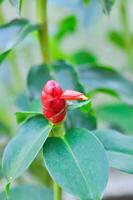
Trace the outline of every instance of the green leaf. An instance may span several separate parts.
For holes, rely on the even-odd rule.
[[[26,120],[32,117],[37,115],[41,115],[43,113],[39,112],[27,111],[19,111],[21,112],[17,112],[15,113],[16,117],[17,123],[21,123]]]
[[[80,66],[79,69],[79,75],[81,82],[85,88],[87,94],[87,92],[92,93],[100,91],[108,93],[114,95],[119,98],[125,103],[133,105],[133,92],[132,94],[133,88],[133,83],[124,77],[114,70],[110,68],[98,66],[91,66],[88,65],[84,66]]]
[[[95,113],[92,108],[91,101],[90,102],[90,103],[85,105],[84,102],[83,103],[82,107],[80,107],[80,109],[73,110],[69,110],[71,111],[67,113],[66,126],[68,130],[71,128],[85,128],[91,130],[97,129],[96,128],[97,124],[96,120]]]
[[[49,80],[52,79],[53,79],[51,75],[50,76],[50,72],[47,65],[42,65],[44,64],[38,66],[34,66],[30,69],[27,80],[27,85],[29,92],[30,98],[33,99],[40,99],[40,96],[45,83]]]
[[[55,61],[57,62],[53,63],[51,67],[53,71],[53,75],[56,81],[57,80],[59,82],[63,89],[67,89],[76,90],[84,93],[84,89],[81,83],[80,82],[77,71],[76,70],[73,66],[64,61]]]
[[[67,127],[68,129],[76,127],[77,128],[85,128],[91,130],[97,129],[96,128],[97,124],[95,115],[93,111],[89,111],[88,113],[83,112],[80,110],[73,110],[69,112],[68,112],[67,116],[67,120],[66,121]]]
[[[6,24],[0,26],[0,64],[3,61],[13,48],[23,40],[24,40],[27,35],[32,32],[38,29],[38,25],[36,25],[30,24],[28,20],[24,19],[16,19]]]
[[[52,128],[44,118],[44,117],[40,115],[41,116],[36,116],[31,118],[24,123],[20,128],[18,131],[17,135],[10,141],[6,148],[4,152],[2,165],[4,173],[9,183],[15,179],[21,175],[29,166],[35,158],[36,156],[39,152],[47,138],[49,133],[51,129]]]
[[[0,4],[1,3],[5,0],[0,0]]]
[[[31,99],[40,99],[40,96],[45,83],[49,80],[54,79],[58,82],[59,82],[62,88],[65,89],[72,89],[83,92],[84,91],[83,87],[79,81],[79,79],[77,73],[73,67],[63,61],[57,61],[49,66],[47,65],[41,65],[32,67],[28,75],[27,81],[27,85],[29,93]],[[48,69],[50,68],[50,70]]]
[[[99,200],[102,195],[107,183],[108,175],[108,164],[106,155],[103,147],[97,138],[86,129],[72,129],[62,138],[56,138],[52,137],[47,140],[44,146],[44,157],[46,166],[50,174],[61,187],[66,191],[82,199],[92,199]]]
[[[108,37],[111,42],[118,47],[125,50],[126,46],[124,41],[125,39],[124,40],[124,36],[121,32],[115,31],[111,31],[110,33],[109,31]]]
[[[83,50],[79,50],[73,54],[71,58],[74,63],[77,64],[96,64],[97,62],[97,58],[91,53],[87,51]]]
[[[9,194],[8,200],[18,200],[16,199],[21,200],[42,200],[43,197],[45,197],[45,200],[53,200],[53,196],[52,191],[46,188],[40,186],[24,185],[19,185],[12,189],[11,190]],[[0,194],[0,200],[5,200],[6,198],[6,196],[4,192],[3,192],[1,193]]]
[[[86,105],[91,104],[91,100],[85,100],[85,101],[73,103],[72,104],[68,104],[68,110],[72,111],[70,110],[76,110],[74,109],[80,108]]]
[[[133,137],[131,136],[127,136],[123,135],[116,131],[112,130],[95,130],[97,131],[93,131],[93,132],[98,138],[104,146],[107,152],[109,163],[110,167],[112,167],[120,170],[125,172],[133,174]]]
[[[20,14],[21,12],[23,0],[9,0],[11,4],[15,7],[18,13]]]
[[[68,16],[62,20],[59,24],[59,26],[57,32],[55,36],[56,39],[60,41],[61,40],[67,35],[72,33],[76,31],[77,26],[77,22],[76,17],[72,15],[73,16]]]
[[[126,134],[133,134],[133,107],[125,104],[118,103],[116,104],[110,104],[101,106],[96,109],[98,120],[103,122],[110,127],[112,127],[125,133]]]
[[[115,2],[115,0],[100,0],[101,3],[103,8],[103,12],[108,15],[110,14],[111,9]]]

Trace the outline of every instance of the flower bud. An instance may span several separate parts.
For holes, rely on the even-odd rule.
[[[48,120],[54,124],[56,124],[64,120],[65,119],[67,107],[66,100],[84,100],[88,99],[81,93],[76,91],[70,90],[63,91],[63,90],[58,83],[53,80],[49,80],[44,87],[42,91],[41,99],[42,101],[42,110],[44,115]]]

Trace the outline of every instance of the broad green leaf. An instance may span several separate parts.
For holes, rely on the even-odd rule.
[[[116,0],[100,0],[101,4],[102,4],[103,10],[104,13],[109,15],[112,7],[114,5],[115,1]]]
[[[53,79],[54,79],[62,85],[60,86],[64,89],[72,89],[83,92],[84,90],[79,80],[77,73],[73,67],[63,61],[58,61],[50,65],[50,67],[47,65],[41,65],[32,67],[28,75],[27,81],[27,85],[29,92],[30,98],[33,99],[40,99],[40,96],[44,85],[48,80]],[[51,70],[48,69],[50,68]]]
[[[97,115],[99,121],[103,122],[110,127],[116,128],[116,129],[121,131],[125,133],[126,134],[133,134],[133,107],[125,104],[118,103],[116,104],[109,104],[101,106],[96,109]]]
[[[52,127],[50,126],[43,116],[39,115],[34,117],[33,117],[28,120],[22,125],[18,131],[16,136],[10,141],[6,148],[4,152],[2,165],[4,173],[9,183],[15,179],[21,175],[29,166],[35,158],[36,156],[39,152],[47,138],[49,133],[50,132]]]
[[[38,29],[38,25],[36,25],[30,24],[28,20],[24,19],[16,19],[6,24],[0,26],[0,63],[1,63],[14,47],[18,44],[23,40],[24,40],[27,35],[32,32]]]
[[[53,75],[56,81],[57,80],[59,82],[63,89],[67,89],[76,90],[82,92],[84,92],[84,89],[81,83],[80,82],[77,71],[76,70],[73,66],[64,61],[55,61],[57,62],[53,63],[51,67],[53,71]]]
[[[27,111],[20,111],[22,112],[17,112],[15,113],[17,122],[20,123],[32,117],[37,115],[41,115],[43,113],[39,112]]]
[[[106,150],[107,153],[110,166],[111,167],[118,169],[125,172],[133,174],[133,137],[131,136],[127,136],[123,135],[116,131],[112,130],[95,130],[97,131],[93,131],[93,132],[98,138],[104,146]]]
[[[66,191],[82,199],[91,199],[100,200],[107,183],[108,175],[108,164],[106,155],[103,147],[97,138],[86,129],[72,129],[62,138],[56,138],[52,137],[48,139],[44,145],[44,158],[46,166],[50,174],[61,187]]]
[[[46,188],[40,186],[24,185],[19,185],[12,189],[11,190],[9,194],[8,200],[18,200],[16,199],[21,200],[42,200],[43,196],[45,199],[46,200],[53,200],[53,196],[52,191]],[[3,193],[0,193],[0,200],[5,200],[6,198],[5,192],[1,192]]]
[[[74,128],[74,127],[77,128],[86,128],[90,130],[92,130],[96,129],[96,118],[93,111],[92,110],[91,104],[91,100],[87,100],[82,102],[76,103],[78,102],[74,103],[71,103],[73,104],[68,106],[68,111],[66,121],[66,125],[67,129]]]
[[[40,99],[41,93],[44,86],[44,85],[48,80],[53,79],[51,75],[50,76],[50,72],[47,65],[40,65],[38,66],[34,66],[30,69],[27,80],[27,85],[29,92],[30,98],[33,99]]]
[[[99,91],[101,91],[112,94],[121,99],[122,101],[127,103],[133,105],[133,92],[132,94],[133,88],[133,83],[124,77],[114,70],[110,68],[97,66],[91,66],[87,65],[85,66],[80,66],[79,69],[79,75],[81,82],[85,88],[86,90],[86,92],[93,93]]]
[[[88,112],[84,112],[78,109],[74,110],[71,110],[71,111],[67,113],[67,117],[66,121],[67,127],[68,129],[76,127],[77,128],[85,128],[91,130],[97,129],[96,128],[97,124],[95,115],[93,111],[94,110],[88,110]]]
[[[56,39],[60,41],[62,39],[67,35],[72,33],[76,31],[77,25],[77,21],[75,16],[69,16],[65,18],[60,22],[56,35],[55,36]]]

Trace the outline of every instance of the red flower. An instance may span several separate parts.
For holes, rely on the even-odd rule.
[[[58,83],[53,80],[49,80],[44,87],[42,91],[41,99],[42,101],[42,110],[44,115],[48,120],[54,124],[58,123],[64,120],[65,116],[66,116],[66,112],[67,108],[66,100],[85,100],[88,98],[81,93],[76,91],[71,90],[67,90],[63,91],[63,90]]]

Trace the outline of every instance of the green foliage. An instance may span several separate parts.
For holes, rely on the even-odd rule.
[[[18,112],[14,113],[16,114],[16,117],[17,123],[21,123],[30,118],[37,115],[41,115],[42,113],[41,112],[31,111],[21,111],[23,112]]]
[[[121,134],[116,131],[112,130],[97,130],[93,132],[98,138],[104,146],[106,150],[108,157],[110,167],[112,167],[120,170],[125,172],[133,174],[133,137],[131,136],[125,136]]]
[[[78,108],[80,108],[84,106],[89,104],[90,105],[91,105],[91,101],[89,100],[85,100],[85,101],[73,103],[69,105],[68,106],[68,110],[74,110]]]
[[[11,189],[8,199],[9,200],[17,200],[15,199],[24,200],[42,200],[42,197],[45,196],[45,199],[48,200],[52,200],[53,198],[52,191],[46,188],[40,186],[39,188],[39,186],[25,185],[20,185],[16,187],[12,189]],[[0,193],[0,200],[4,200],[6,199],[6,195],[5,192],[1,192],[3,193]]]
[[[27,35],[38,29],[38,25],[29,24],[31,23],[26,19],[16,19],[6,24],[0,26],[0,64],[3,61],[13,48],[17,45],[23,40],[25,39]]]
[[[108,15],[110,14],[111,9],[115,2],[115,0],[100,0],[103,8],[103,12]]]
[[[98,120],[103,122],[107,125],[113,128],[117,129],[126,134],[133,134],[133,107],[128,105],[119,103],[116,104],[112,103],[114,104],[109,104],[101,106],[97,108],[97,114]]]
[[[63,61],[58,61],[48,66],[49,65],[44,65],[36,66],[32,67],[28,75],[27,84],[31,100],[32,99],[40,98],[40,95],[44,85],[46,82],[47,81],[51,79],[54,79],[60,83],[64,90],[65,89],[74,89],[79,91],[83,91],[82,85],[81,85],[79,81],[78,76],[74,68],[70,65]]]
[[[72,58],[71,58],[74,63],[77,64],[96,64],[97,63],[97,59],[96,56],[89,52],[84,50],[80,50],[76,52],[72,55]]]
[[[17,135],[10,141],[6,148],[4,152],[3,159],[3,170],[8,182],[11,182],[22,174],[29,166],[35,158],[36,156],[39,152],[47,138],[50,131],[51,131],[51,127],[48,123],[44,118],[44,117],[39,115],[34,117],[33,117],[28,120],[22,125],[18,131]]]
[[[91,66],[88,65],[84,66],[80,66],[79,71],[79,77],[81,81],[81,82],[86,90],[86,92],[93,93],[99,91],[105,92],[116,96],[117,97],[128,104],[129,104],[133,105],[133,97],[132,93],[133,87],[133,83],[124,77],[114,70],[110,68],[106,67],[98,66]]]
[[[125,50],[126,46],[124,41],[124,37],[122,33],[117,31],[111,31],[110,33],[109,31],[108,37],[111,42],[118,47],[124,50]]]
[[[29,91],[30,99],[36,99],[40,98],[40,95],[44,85],[47,81],[53,79],[51,75],[50,76],[50,72],[47,65],[43,65],[43,64],[38,66],[34,66],[30,69],[27,79],[27,86]]]
[[[73,194],[82,199],[92,199],[99,200],[107,183],[108,175],[108,164],[104,148],[96,137],[87,130],[85,129],[71,129],[65,136],[64,138],[56,138],[52,137],[48,139],[44,145],[44,159],[48,170],[51,175],[64,190]]]
[[[95,112],[92,108],[92,99],[97,92],[105,92],[116,97],[127,104],[103,105],[97,109],[97,114],[98,118],[113,127],[125,133],[132,133],[133,129],[132,124],[133,87],[133,83],[112,68],[106,67],[99,65],[99,61],[93,53],[82,48],[72,53],[66,53],[62,47],[64,38],[69,35],[77,32],[79,23],[78,18],[74,13],[78,11],[79,15],[85,16],[87,23],[91,20],[88,17],[88,12],[95,15],[95,12],[91,12],[91,1],[93,9],[97,14],[97,2],[86,0],[78,1],[71,4],[66,3],[67,7],[71,7],[72,13],[68,16],[61,20],[55,32],[50,39],[51,57],[52,62],[50,64],[48,59],[49,41],[49,37],[47,23],[46,1],[37,1],[37,5],[39,13],[39,18],[40,25],[32,23],[26,19],[15,19],[10,22],[0,26],[0,64],[6,59],[8,54],[30,34],[37,30],[39,34],[34,37],[34,42],[37,38],[42,48],[42,54],[43,60],[47,63],[37,64],[31,68],[28,74],[27,81],[28,94],[20,95],[17,103],[21,111],[16,112],[16,116],[17,122],[21,124],[15,136],[9,143],[5,149],[2,162],[2,167],[0,166],[0,178],[4,175],[7,180],[7,189],[9,189],[10,183],[19,177],[29,168],[30,175],[43,184],[52,188],[52,182],[56,181],[65,191],[70,193],[81,199],[90,199],[101,200],[108,180],[109,166],[125,172],[133,174],[133,137],[121,134],[114,130],[97,130],[97,124]],[[67,115],[65,121],[56,125],[51,125],[45,118],[42,113],[41,102],[40,96],[45,83],[51,79],[56,80],[64,90],[66,89],[75,90],[86,94],[89,98],[85,101],[79,101],[72,104],[68,101],[67,104]],[[54,199],[51,191],[41,187],[24,185],[20,185],[11,190],[8,200],[40,200],[44,197],[47,200]],[[123,25],[125,28],[125,32],[111,31],[108,36],[111,42],[121,49],[125,50],[132,61],[132,34],[129,33],[125,7],[121,7],[124,18]],[[1,119],[5,114],[2,108],[2,117],[0,115],[0,137],[9,133],[8,118],[5,120]],[[99,0],[105,14],[109,15],[115,0]],[[9,97],[12,89],[11,81],[20,80],[13,71],[11,77],[14,80],[7,80],[9,71],[5,71],[4,80],[7,85],[5,88],[9,88]],[[22,6],[23,0],[9,0],[20,14]],[[3,148],[5,144],[0,145],[0,160],[1,160]],[[43,147],[45,167],[40,153]],[[6,198],[4,191],[0,195],[0,199],[3,200]],[[1,14],[0,18],[2,25],[5,20]],[[10,63],[15,67],[14,57]],[[13,114],[11,108],[6,115]],[[13,91],[12,100],[15,97],[16,91]],[[25,55],[29,58],[28,51]],[[21,87],[17,90],[21,93]],[[59,3],[64,5],[63,0]],[[6,136],[7,141],[10,136]],[[0,3],[4,1],[0,0]]]
[[[90,130],[92,130],[96,129],[97,123],[95,114],[93,110],[91,109],[92,110],[88,110],[88,112],[83,112],[80,110],[73,110],[69,112],[68,112],[66,124],[67,124],[67,127],[68,129],[76,127],[77,128],[86,128]]]
[[[55,38],[60,41],[62,39],[67,35],[76,31],[77,25],[77,21],[75,16],[68,16],[59,23],[58,29],[56,33]]]
[[[0,0],[0,3],[4,2],[2,1],[4,0]]]

